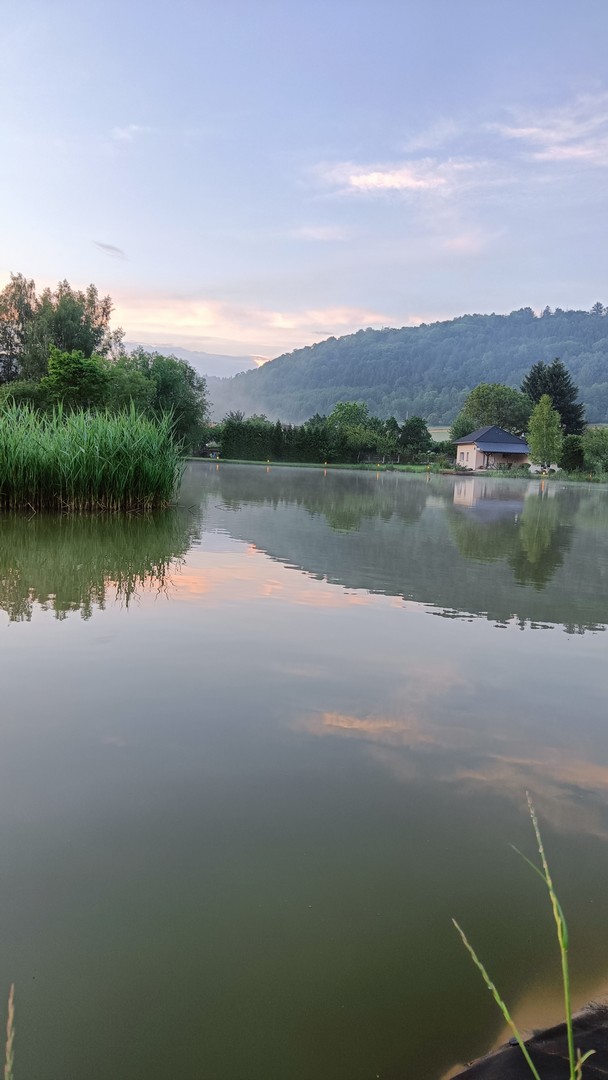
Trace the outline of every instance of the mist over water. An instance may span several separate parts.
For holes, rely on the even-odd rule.
[[[577,1004],[608,987],[608,734],[606,730],[608,587],[608,500],[605,488],[562,483],[190,464],[176,511],[146,519],[5,518],[0,524],[0,611],[4,667],[0,767],[0,987],[17,982],[17,1074],[36,1080],[58,1077],[201,1080],[351,1080],[437,1077],[488,1048],[502,1034],[499,1017],[451,926],[452,915],[464,926],[525,1027],[560,1018],[559,976],[545,895],[508,842],[534,853],[524,791],[535,797],[560,897],[570,923]]]

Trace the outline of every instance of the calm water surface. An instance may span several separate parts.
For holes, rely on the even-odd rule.
[[[0,769],[0,996],[15,980],[17,1005],[16,1078],[24,1080],[436,1080],[504,1036],[498,1015],[451,926],[452,915],[465,927],[525,1027],[560,1017],[558,965],[543,888],[508,845],[534,853],[524,791],[535,796],[560,896],[570,920],[576,1003],[608,991],[608,489],[532,482],[193,464],[187,468],[178,510],[151,520],[4,519],[0,524],[0,600],[3,676]]]

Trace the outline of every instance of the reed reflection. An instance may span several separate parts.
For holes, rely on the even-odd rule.
[[[71,612],[79,612],[83,619],[90,619],[95,609],[104,609],[109,599],[127,605],[145,589],[165,590],[170,580],[171,570],[182,561],[198,530],[196,519],[184,512],[167,511],[153,516],[79,516],[37,515],[29,519],[19,516],[5,516],[0,525],[0,609],[6,612],[11,621],[29,621],[36,606],[53,612],[56,618],[63,619]]]

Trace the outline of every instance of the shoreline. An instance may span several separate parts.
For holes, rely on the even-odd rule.
[[[400,472],[421,475],[431,475],[454,476],[464,479],[471,478],[486,478],[527,482],[534,480],[594,485],[608,485],[608,475],[594,476],[590,474],[581,475],[560,471],[548,473],[531,473],[524,475],[517,471],[499,470],[469,471],[435,466],[390,463],[346,463],[290,462],[271,460],[235,459],[225,458],[207,458],[194,455],[186,455],[184,461],[220,465],[249,465],[270,468],[299,468],[341,471],[382,472]]]

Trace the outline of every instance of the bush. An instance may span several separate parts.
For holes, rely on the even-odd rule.
[[[608,427],[588,428],[582,436],[583,457],[585,470],[599,474],[608,472]]]
[[[563,440],[562,451],[559,462],[560,468],[569,472],[574,472],[582,470],[584,466],[584,458],[582,437],[578,435],[566,435]]]

